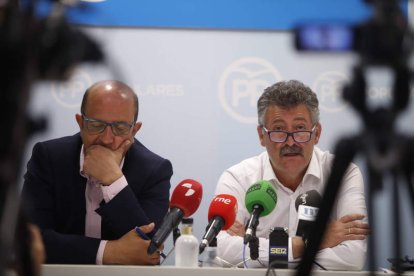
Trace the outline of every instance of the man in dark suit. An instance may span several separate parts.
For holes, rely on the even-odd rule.
[[[91,86],[84,95],[81,108],[81,114],[75,114],[81,132],[71,136],[39,143],[34,146],[32,157],[28,163],[22,195],[31,205],[33,222],[40,226],[46,250],[47,263],[116,264],[159,264],[159,251],[150,256],[146,254],[149,240],[143,240],[135,231],[134,227],[138,226],[151,237],[161,222],[168,209],[169,199],[170,179],[172,175],[172,166],[169,161],[153,153],[134,138],[143,123],[137,121],[138,113],[138,98],[130,87],[120,81],[101,81]]]

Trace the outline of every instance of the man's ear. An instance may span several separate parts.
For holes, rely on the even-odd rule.
[[[321,135],[322,129],[322,127],[320,123],[319,122],[316,126],[315,131],[315,143],[316,145],[319,141]]]
[[[139,131],[142,126],[142,122],[136,122],[134,126],[133,127],[133,132],[132,130],[133,137],[135,136],[138,131]]]
[[[79,126],[80,130],[84,129],[83,128],[83,119],[82,115],[78,114],[77,115],[76,113],[75,118]]]
[[[259,137],[260,143],[264,148],[265,146],[264,140],[265,138],[263,131],[263,127],[259,125],[257,127],[257,132]]]

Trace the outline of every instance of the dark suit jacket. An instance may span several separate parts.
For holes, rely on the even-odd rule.
[[[96,263],[96,254],[101,240],[84,236],[86,207],[85,197],[86,179],[80,175],[80,152],[82,144],[80,134],[39,143],[34,146],[32,156],[28,163],[22,194],[24,200],[29,203],[30,214],[32,219],[41,229],[47,256],[47,263],[63,263],[92,264]],[[102,216],[102,239],[112,240],[117,239],[135,227],[153,222],[159,227],[168,209],[169,199],[170,179],[172,175],[172,166],[170,162],[151,152],[136,140],[127,153],[122,170],[129,184],[107,204],[103,203],[97,211]]]

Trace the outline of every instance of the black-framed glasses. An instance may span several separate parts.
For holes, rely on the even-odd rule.
[[[112,131],[114,135],[119,136],[125,135],[128,134],[131,129],[134,125],[134,123],[123,122],[123,121],[108,123],[104,121],[96,119],[89,118],[82,114],[83,119],[85,123],[87,129],[89,133],[94,134],[99,134],[103,132],[107,126],[110,126]]]
[[[313,132],[315,131],[316,126],[315,124],[311,130],[303,130],[291,132],[283,131],[276,130],[272,131],[267,130],[264,126],[262,126],[263,130],[268,134],[269,138],[272,142],[279,143],[285,143],[290,135],[293,138],[295,142],[300,143],[305,143],[310,141]]]

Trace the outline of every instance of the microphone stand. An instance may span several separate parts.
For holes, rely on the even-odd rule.
[[[179,228],[178,227],[174,227],[172,232],[173,234],[173,244],[175,247],[175,243],[178,238],[179,236],[180,238],[181,233]]]
[[[254,231],[249,241],[250,255],[251,260],[257,260],[259,256],[259,240],[256,235],[255,231]]]
[[[263,210],[263,207],[257,204],[253,206],[251,217],[248,222],[245,228],[246,228],[246,232],[244,238],[244,244],[247,244],[255,235],[257,226],[259,225],[259,219],[260,215]]]
[[[402,30],[400,25],[394,25],[399,17],[394,18],[395,14],[403,16],[400,13],[392,13],[399,9],[397,1],[383,0],[375,2],[379,4],[376,16],[384,16],[386,18],[375,18],[374,23],[384,23],[384,32],[376,25],[367,25],[361,36],[367,39],[376,38],[375,43],[366,43],[372,41],[363,41],[360,46],[362,62],[353,69],[353,82],[349,85],[344,87],[343,96],[355,109],[361,116],[365,126],[365,130],[354,136],[340,139],[335,148],[335,157],[331,173],[328,179],[318,214],[300,265],[297,271],[298,276],[309,275],[312,265],[320,244],[343,177],[349,165],[358,153],[365,154],[368,172],[368,183],[367,204],[369,224],[374,225],[374,210],[372,200],[372,196],[383,188],[383,175],[387,172],[392,178],[392,188],[394,236],[394,257],[401,261],[400,214],[398,182],[404,177],[414,211],[414,204],[413,172],[414,168],[414,138],[394,132],[394,124],[398,114],[408,106],[410,94],[410,81],[411,73],[407,64],[408,57],[401,41],[408,31]],[[366,101],[366,82],[364,76],[364,69],[371,65],[385,65],[392,69],[395,77],[392,91],[394,100],[390,108],[379,108],[372,110],[368,109]],[[370,270],[373,276],[376,268],[375,251],[375,230],[374,228],[368,241],[369,262]],[[391,37],[387,36],[389,45],[395,48],[373,49],[375,47],[380,48],[382,37],[377,37],[391,29],[395,35]],[[400,263],[396,263],[396,271],[400,276],[401,270]]]

